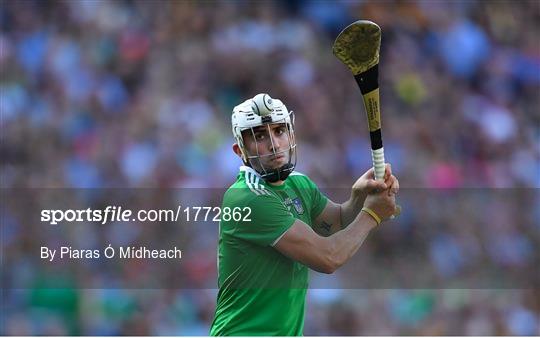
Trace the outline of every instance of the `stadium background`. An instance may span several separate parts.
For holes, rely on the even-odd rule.
[[[0,13],[1,119],[2,187],[104,188],[108,187],[133,188],[226,187],[233,181],[240,163],[231,150],[230,113],[233,106],[259,92],[268,92],[296,112],[299,159],[298,168],[324,188],[346,187],[370,165],[369,146],[358,90],[346,68],[330,54],[332,41],[344,26],[360,17],[373,20],[383,28],[381,88],[385,149],[403,189],[528,189],[540,187],[540,41],[540,3],[536,1],[423,1],[407,2],[331,1],[261,2],[119,1],[20,1],[2,1]],[[520,290],[373,290],[315,289],[309,292],[305,335],[451,334],[514,335],[540,334],[540,294],[538,289]],[[2,334],[207,335],[215,304],[216,290],[138,290],[118,288],[112,289],[2,290]],[[491,229],[495,243],[506,250],[489,256],[493,264],[535,271],[536,239],[540,233],[539,210],[531,210],[532,227],[526,230],[516,221]],[[460,252],[469,245],[468,238],[441,231],[429,237],[431,269],[451,276],[465,264]],[[215,282],[215,247],[217,236],[194,232],[191,239],[200,246],[195,259],[182,266],[183,273],[210,286]],[[13,219],[8,231],[3,231],[3,252],[17,251],[23,263],[26,253],[20,243],[32,240],[32,235]],[[29,264],[18,264],[3,273],[2,280],[25,274]],[[448,218],[449,227],[467,227],[466,219]],[[517,219],[516,211],[501,205],[501,211],[509,220]],[[485,214],[485,223],[496,222],[501,213]]]

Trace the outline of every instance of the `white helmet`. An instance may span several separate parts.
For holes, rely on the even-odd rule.
[[[262,93],[252,98],[247,100],[233,108],[232,119],[232,132],[241,151],[243,160],[246,165],[251,167],[259,173],[262,178],[270,182],[274,182],[280,180],[285,180],[294,169],[296,162],[296,144],[294,134],[294,115],[292,111],[289,112],[280,99],[272,99],[268,94]],[[257,155],[250,155],[245,147],[242,132],[249,129],[254,136],[253,128],[277,123],[285,123],[287,127],[289,143],[289,147],[277,153],[273,146],[273,153],[268,155],[259,155],[257,150]],[[268,156],[273,156],[284,152],[289,152],[289,159],[288,163],[277,169],[265,168],[261,161],[261,157]],[[253,166],[253,161],[257,161],[258,166]]]

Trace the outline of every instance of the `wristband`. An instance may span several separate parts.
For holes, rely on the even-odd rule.
[[[377,225],[380,225],[381,221],[381,218],[372,210],[366,207],[364,207],[360,210],[366,212],[368,214],[376,221]]]

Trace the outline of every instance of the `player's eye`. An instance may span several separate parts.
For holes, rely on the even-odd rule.
[[[265,134],[263,133],[255,133],[255,139],[259,141],[261,141],[265,139]]]
[[[285,129],[284,127],[280,127],[276,129],[276,133],[277,135],[281,135],[285,133]]]

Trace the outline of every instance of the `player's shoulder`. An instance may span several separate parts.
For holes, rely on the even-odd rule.
[[[305,179],[305,178],[309,179],[309,177],[305,174],[296,170],[294,170],[291,174],[290,172],[289,178],[297,178],[295,179],[301,178]]]
[[[287,179],[292,183],[300,187],[311,188],[312,188],[317,185],[305,174],[295,170],[291,173]]]
[[[225,192],[224,200],[227,204],[246,205],[256,200],[264,200],[268,198],[276,198],[273,192],[268,189],[267,188],[262,180],[254,170],[248,167],[241,167],[236,182]]]

